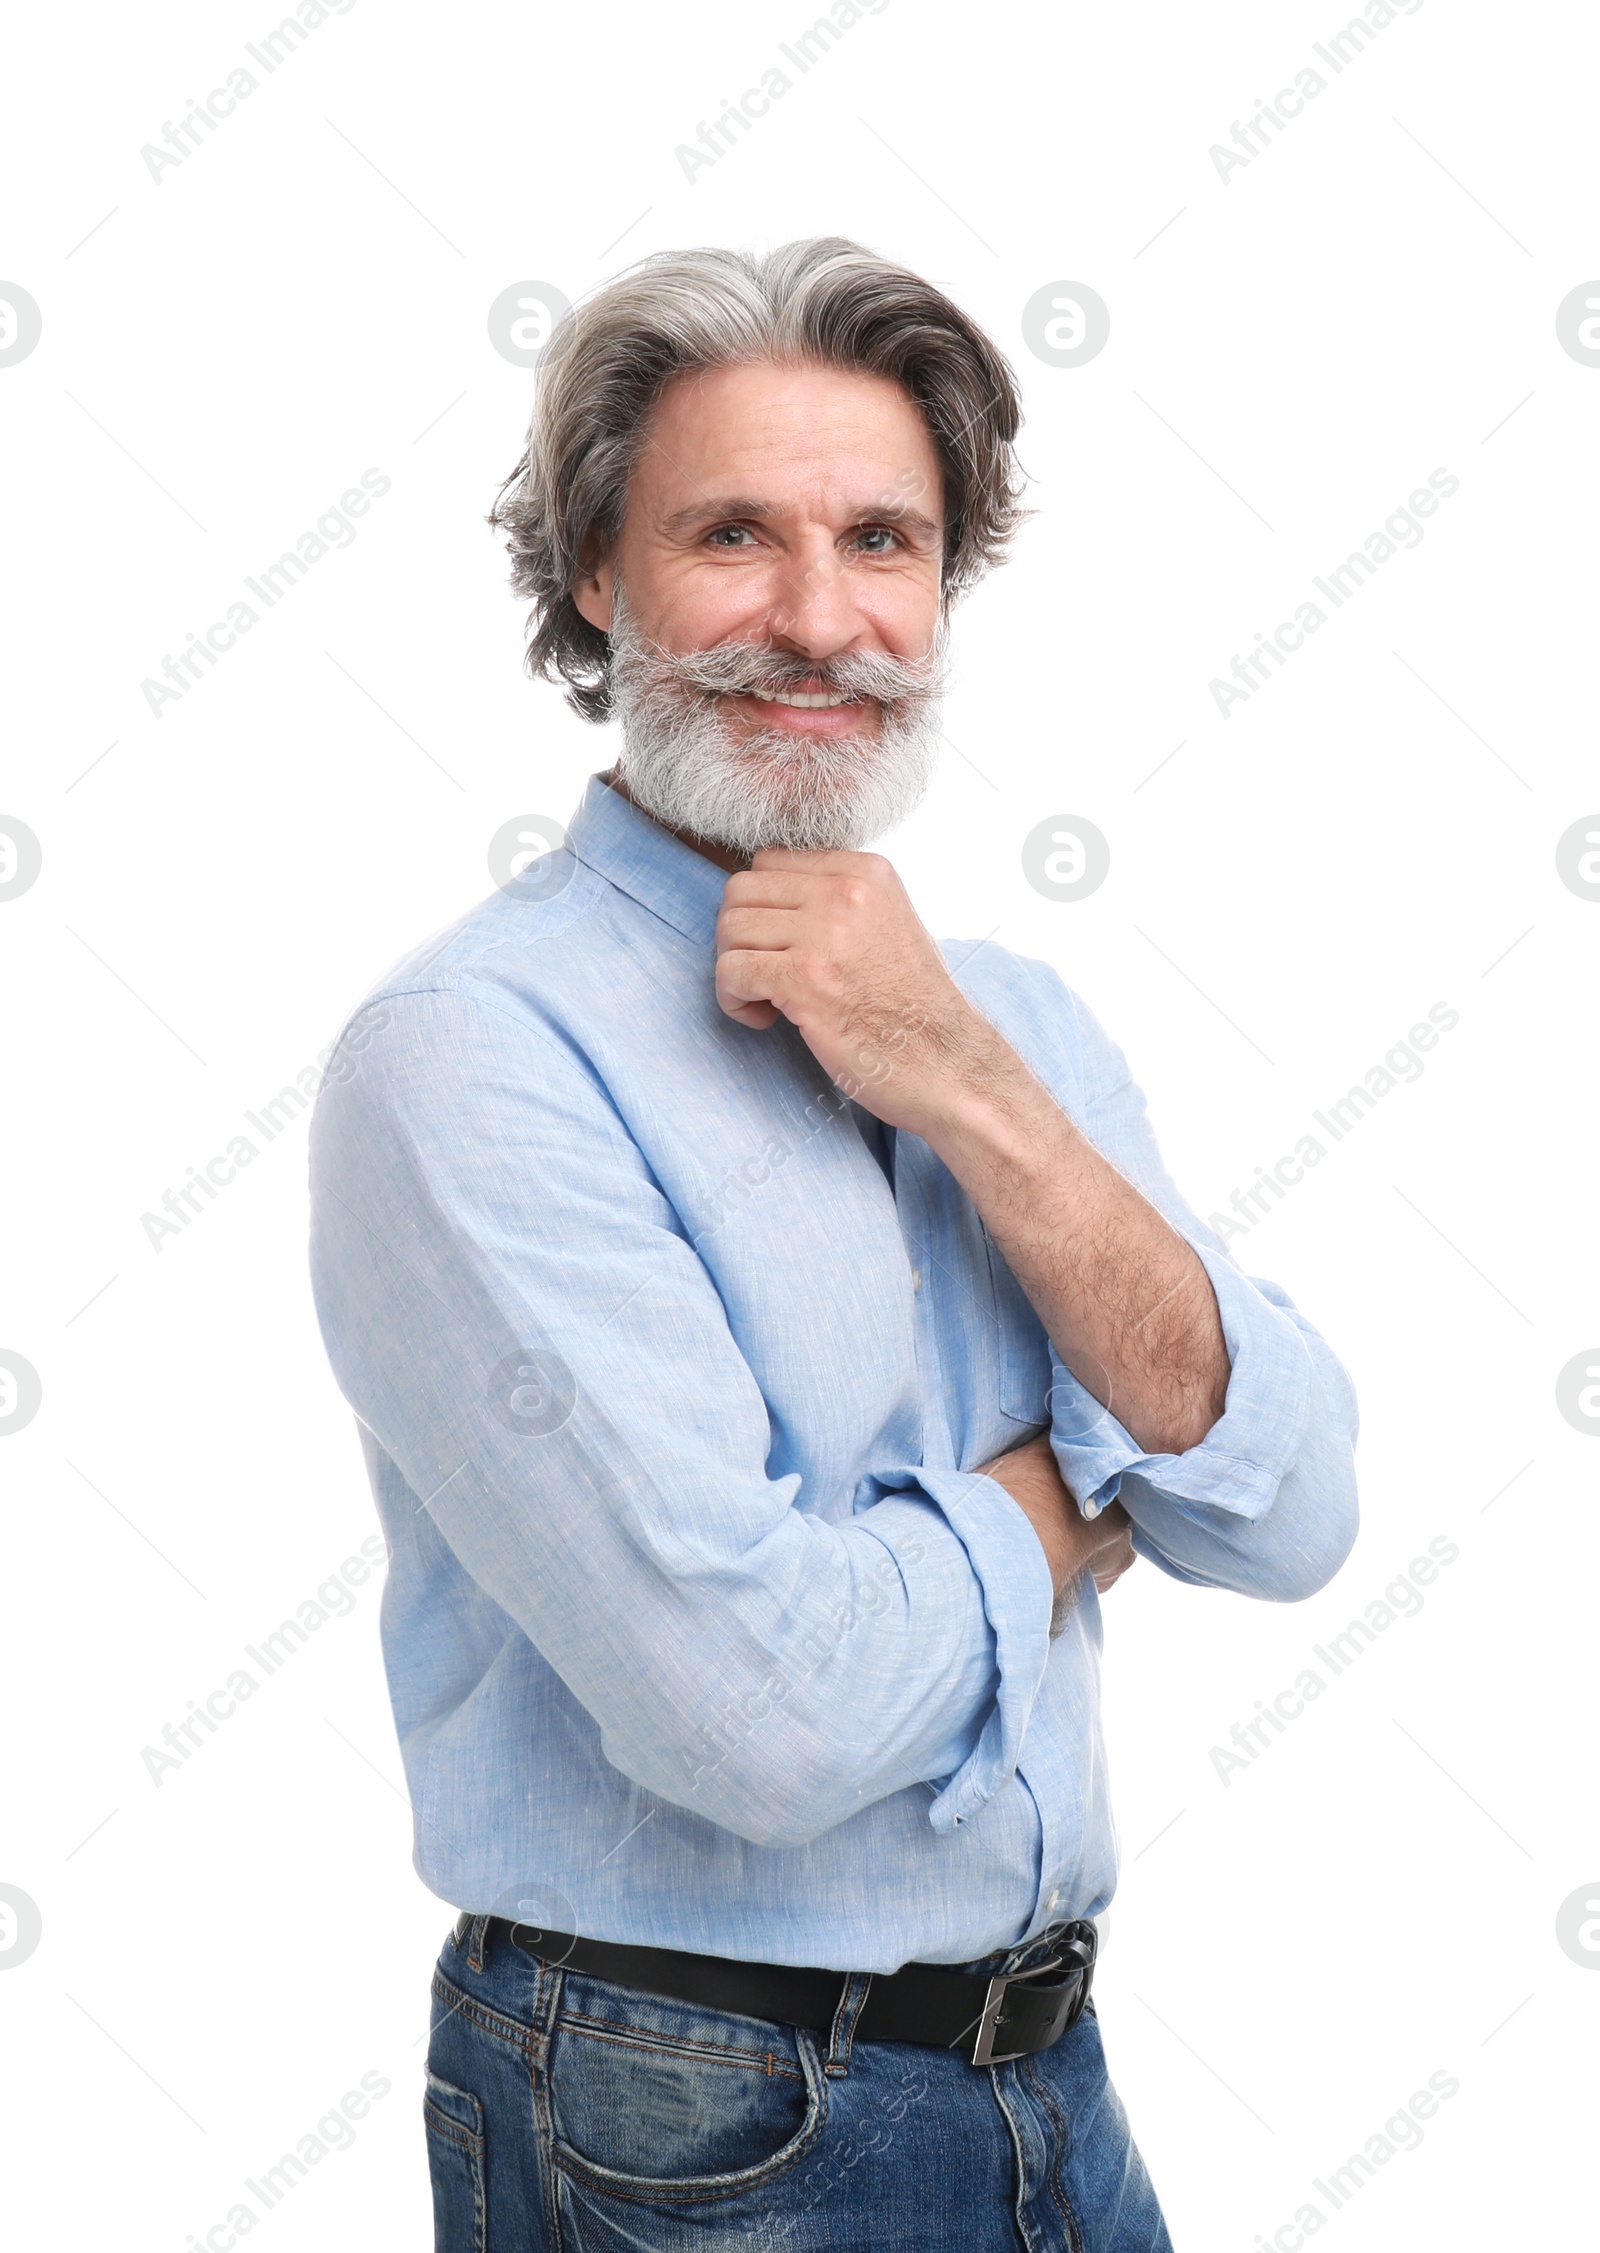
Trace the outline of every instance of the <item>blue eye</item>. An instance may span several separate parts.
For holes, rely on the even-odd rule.
[[[857,537],[857,545],[866,552],[877,554],[887,552],[889,545],[895,541],[896,536],[890,528],[883,526],[865,527]],[[884,546],[876,546],[869,543],[883,541]]]
[[[714,542],[741,542],[752,537],[747,527],[735,525],[717,527],[708,537]]]

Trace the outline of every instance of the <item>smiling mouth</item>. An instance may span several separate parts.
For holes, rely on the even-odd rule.
[[[859,697],[843,693],[828,692],[808,693],[794,691],[784,692],[766,692],[756,688],[744,692],[759,701],[804,710],[829,709],[862,701]]]

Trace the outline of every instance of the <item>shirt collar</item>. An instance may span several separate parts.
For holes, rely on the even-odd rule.
[[[567,845],[576,858],[689,939],[702,945],[711,943],[728,873],[687,845],[595,776],[591,777],[567,831]]]

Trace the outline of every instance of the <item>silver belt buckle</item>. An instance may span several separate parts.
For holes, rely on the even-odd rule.
[[[970,2061],[975,2067],[1011,2061],[1028,2053],[1023,2051],[996,2054],[993,2049],[994,2036],[1003,2009],[1005,1994],[1009,1986],[1041,1977],[1062,1967],[1065,1959],[1059,1956],[1040,1965],[1006,1975],[997,1975],[991,1979],[979,2021],[977,2034]]]

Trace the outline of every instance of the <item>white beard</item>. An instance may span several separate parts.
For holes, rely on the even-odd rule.
[[[735,641],[681,656],[640,638],[618,588],[611,631],[614,706],[624,737],[618,768],[633,802],[666,825],[745,856],[770,847],[815,851],[860,849],[905,819],[924,796],[934,764],[945,654],[942,636],[928,659],[904,660],[873,652],[847,652],[815,666],[791,653]],[[880,717],[877,733],[814,738],[778,728],[743,734],[720,707],[725,694],[816,687],[876,701]]]

